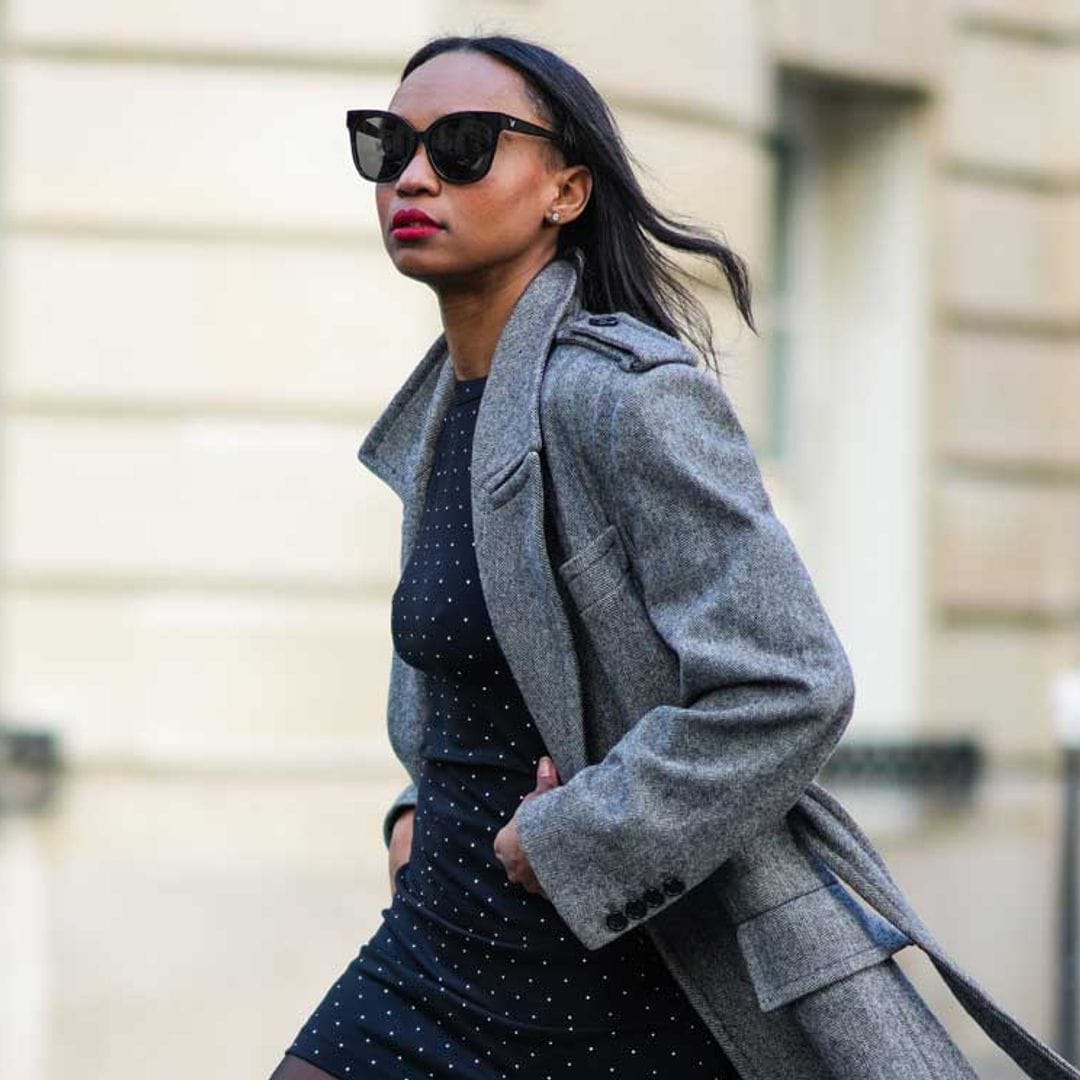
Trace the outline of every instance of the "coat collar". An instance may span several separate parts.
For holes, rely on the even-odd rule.
[[[539,414],[540,389],[546,355],[560,325],[580,314],[583,256],[576,248],[568,255],[551,261],[535,275],[514,306],[497,343],[476,422],[472,452],[473,484],[487,490],[513,469],[531,449],[539,451],[542,443]],[[372,426],[358,449],[358,459],[392,488],[406,504],[418,496],[431,460],[443,418],[452,398],[456,378],[444,334],[440,333]]]
[[[537,273],[518,299],[499,338],[477,414],[472,443],[471,496],[474,546],[480,580],[493,629],[527,706],[564,782],[587,763],[581,684],[574,639],[558,589],[545,542],[545,494],[541,468],[540,392],[547,356],[560,326],[580,314],[583,258],[577,250],[568,258],[556,258]],[[359,460],[394,489],[403,501],[401,569],[405,568],[414,545],[443,418],[453,398],[456,378],[443,333],[439,335],[374,424],[358,450]],[[389,717],[391,745],[408,745],[404,732],[418,721],[391,693]],[[408,668],[407,677],[416,680],[418,673]]]

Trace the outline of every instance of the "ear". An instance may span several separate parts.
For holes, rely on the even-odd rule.
[[[567,225],[583,213],[591,195],[593,180],[591,170],[585,165],[575,165],[560,169],[556,177],[558,197],[551,203],[551,208],[560,211],[560,224]]]

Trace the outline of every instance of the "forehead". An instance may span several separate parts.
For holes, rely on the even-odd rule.
[[[507,112],[525,119],[541,120],[528,95],[524,79],[515,69],[485,54],[473,52],[450,52],[437,55],[414,70],[398,87],[387,108],[420,127],[445,114],[461,110],[477,109]]]

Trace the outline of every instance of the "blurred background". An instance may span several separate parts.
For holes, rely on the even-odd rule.
[[[873,837],[918,911],[954,959],[1039,1036],[1062,1049],[1074,1009],[1062,986],[1069,881],[1063,712],[1052,705],[1053,682],[1080,659],[1080,0],[690,0],[665,6],[612,0],[402,0],[401,4],[10,0],[3,7],[0,425],[0,1075],[6,1080],[266,1077],[331,982],[376,928],[390,896],[381,816],[405,780],[385,736],[390,596],[396,583],[401,505],[355,458],[364,433],[441,328],[433,293],[395,274],[379,237],[373,195],[349,160],[344,110],[388,105],[407,55],[439,33],[520,32],[562,52],[607,96],[650,192],[664,208],[717,228],[751,266],[761,339],[742,329],[716,280],[692,278],[713,319],[727,387],[758,453],[768,487],[810,570],[856,669],[857,713],[823,778]],[[921,951],[896,957],[985,1077],[1021,1075],[962,1011]]]

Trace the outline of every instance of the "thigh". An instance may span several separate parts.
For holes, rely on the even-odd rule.
[[[269,1080],[328,1080],[333,1080],[333,1075],[294,1055],[286,1053],[280,1063],[271,1076]]]
[[[835,1080],[978,1080],[977,1073],[892,957],[793,1001],[792,1006],[807,1036]]]

